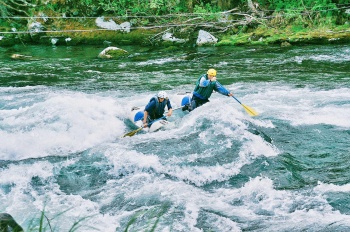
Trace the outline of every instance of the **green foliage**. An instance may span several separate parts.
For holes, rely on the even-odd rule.
[[[349,3],[349,1],[343,0],[284,0],[254,0],[259,4],[258,9],[259,10],[265,11],[265,14],[274,16],[270,21],[270,25],[275,26],[279,26],[296,25],[304,27],[315,27],[321,25],[333,25],[337,23],[343,24],[345,20],[342,19],[347,16],[342,11],[338,9],[337,4],[340,4],[340,1]],[[241,0],[242,4],[247,4],[247,0]]]
[[[60,223],[59,216],[66,213],[67,212],[73,208],[69,208],[71,209],[67,209],[60,213],[57,213],[53,218],[49,219],[46,215],[45,210],[41,211],[40,216],[40,218],[34,218],[30,220],[29,226],[27,230],[29,232],[44,232],[48,231],[52,232],[53,231],[51,225],[52,221],[54,221],[59,224]],[[81,222],[85,221],[94,216],[92,215],[93,216],[88,216],[81,218],[74,222],[72,226],[70,227],[69,232],[73,232],[77,231],[77,230],[82,227],[86,227]],[[93,227],[87,227],[85,228],[90,228],[89,232],[93,230],[97,231],[97,229]]]
[[[205,4],[201,2],[200,4],[194,6],[193,13],[198,14],[204,14],[206,18],[206,20],[219,20],[217,19],[221,16],[219,14],[215,14],[215,13],[220,12],[220,8],[216,7],[218,6],[213,6],[209,4],[210,3]]]
[[[107,0],[98,0],[98,6],[105,11],[113,13],[122,16],[131,14],[134,15],[159,15],[171,13],[177,13],[186,11],[185,1],[172,0],[152,0],[148,1],[142,0],[137,1],[129,0],[121,0],[117,1]]]
[[[340,0],[336,1],[332,0],[257,0],[253,2],[257,2],[259,4],[260,8],[274,11],[279,12],[277,11],[282,11],[290,13],[304,13],[307,11],[319,11],[320,13],[324,12],[325,14],[329,13],[330,10],[335,10],[337,9],[336,4],[349,3],[349,1],[347,0]],[[242,5],[243,4],[247,4],[247,0],[241,0]]]
[[[193,14],[194,13],[213,13],[220,12],[220,8],[216,6],[214,6],[208,3],[204,4],[202,1],[201,3],[194,6]]]
[[[9,14],[8,10],[6,6],[2,4],[0,4],[0,16],[3,17],[8,17],[9,15]]]
[[[254,13],[253,17],[257,19],[251,22],[243,23],[244,19],[243,16],[234,14],[224,18],[219,7],[224,1],[237,3],[240,2],[239,7],[240,13],[253,14],[252,10],[248,6],[248,0],[221,0],[223,1],[212,0],[96,0],[20,0],[29,4],[22,8],[15,7],[18,0],[0,0],[7,4],[0,4],[0,12],[2,17],[17,16],[37,16],[41,12],[48,16],[58,16],[77,17],[77,19],[51,19],[45,24],[48,30],[70,30],[86,28],[95,28],[94,19],[86,19],[82,17],[95,17],[104,16],[109,18],[114,16],[113,20],[117,19],[116,23],[121,23],[121,21],[129,20],[133,26],[143,26],[147,27],[154,26],[179,25],[183,25],[183,22],[189,22],[195,27],[203,22],[220,26],[213,27],[214,31],[220,28],[229,33],[235,34],[240,33],[248,33],[255,29],[260,23],[269,27],[282,29],[286,28],[295,32],[301,31],[307,28],[311,29],[319,27],[324,27],[333,28],[339,25],[344,25],[350,21],[350,15],[345,13],[343,9],[339,9],[339,4],[349,4],[349,0],[252,0],[257,10],[264,13],[262,15]],[[13,19],[1,20],[0,25],[3,31],[10,31],[12,27],[23,31],[27,30],[28,19]],[[118,43],[128,43],[131,41],[142,41],[141,35],[136,37],[130,33],[119,34],[111,36],[106,32],[109,40],[114,41],[117,36],[119,38]],[[106,34],[95,32],[93,36],[89,37],[89,41],[97,42],[105,37]],[[74,35],[77,43],[84,42],[88,33],[81,32]],[[121,18],[118,22],[118,16],[136,16],[129,18]],[[155,33],[154,29],[146,29],[150,34]],[[234,43],[240,44],[244,42],[240,39]],[[19,36],[15,35],[21,40],[24,35]],[[182,14],[190,12],[195,14]],[[30,3],[36,2],[35,6]],[[231,18],[234,23],[230,24]],[[156,17],[163,15],[167,17]],[[229,19],[227,21],[220,19]],[[238,22],[242,19],[242,23]],[[4,40],[0,43],[5,43]]]
[[[141,210],[133,214],[128,221],[124,230],[123,229],[124,232],[133,231],[140,231],[136,229],[140,228],[144,228],[145,229],[141,231],[146,231],[152,232],[156,231],[157,226],[163,215],[169,210],[170,206],[168,203],[164,203],[164,204],[155,206],[146,210],[144,209]]]
[[[305,28],[301,25],[295,24],[297,25],[293,25],[291,26],[291,30],[293,33],[297,33],[300,32],[305,31]]]

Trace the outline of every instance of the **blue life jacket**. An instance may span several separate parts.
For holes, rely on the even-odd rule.
[[[163,102],[159,102],[158,97],[156,96],[154,96],[150,99],[149,104],[153,101],[155,101],[155,108],[153,108],[151,112],[149,112],[150,119],[155,120],[153,119],[157,119],[163,117],[163,115],[165,111],[165,106],[167,105],[168,99],[169,98],[165,98]]]

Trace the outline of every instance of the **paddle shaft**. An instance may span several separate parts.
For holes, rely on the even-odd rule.
[[[122,136],[123,137],[130,136],[130,137],[134,135],[138,132],[145,128],[145,127],[142,126],[137,129],[127,133]],[[149,127],[154,123],[157,121],[162,120],[166,120],[166,116],[164,116],[160,118],[152,121],[147,124],[147,127]]]
[[[242,105],[242,103],[234,96],[232,96],[236,101]]]
[[[181,107],[173,108],[172,109],[173,111],[176,110],[180,109],[185,106],[179,106]],[[169,111],[169,110],[165,112],[166,113],[170,112]]]
[[[248,106],[243,104],[234,96],[232,96],[242,107],[243,105],[243,107],[250,116],[257,116],[258,114],[255,110]],[[223,87],[220,83],[216,82],[222,87]]]
[[[127,133],[122,136],[123,137],[130,136],[130,137],[134,135],[141,130],[145,128],[142,126],[137,129]],[[166,119],[166,117],[167,116],[163,115],[164,116],[158,119],[154,120],[147,124],[147,127],[149,127],[155,122],[159,120]],[[179,109],[181,109],[183,106],[179,107],[178,107],[174,109],[173,110],[173,111]],[[165,112],[166,113],[169,111]]]

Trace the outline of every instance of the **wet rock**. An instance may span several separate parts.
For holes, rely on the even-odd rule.
[[[0,232],[6,232],[10,231],[15,232],[22,232],[24,231],[21,226],[17,223],[11,215],[6,213],[0,213]]]
[[[108,47],[102,51],[98,56],[98,58],[107,59],[116,59],[124,56],[129,53],[128,52],[122,49],[115,47]]]
[[[65,41],[68,46],[69,42],[72,40],[69,36],[68,38],[65,38]]]
[[[20,54],[12,54],[11,57],[11,59],[18,60],[37,60],[37,59],[31,56],[24,55]]]
[[[56,45],[56,43],[60,40],[57,38],[51,38],[51,43],[52,45]]]

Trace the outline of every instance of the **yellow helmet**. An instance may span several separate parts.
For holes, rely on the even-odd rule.
[[[209,69],[207,72],[207,74],[212,76],[216,76],[217,71],[214,69]]]

